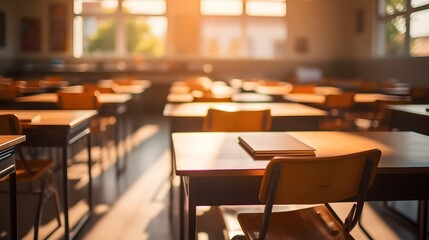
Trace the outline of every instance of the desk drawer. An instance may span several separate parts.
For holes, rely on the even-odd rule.
[[[9,148],[0,152],[0,178],[5,176],[11,173],[14,168],[15,165],[15,161],[14,148]]]

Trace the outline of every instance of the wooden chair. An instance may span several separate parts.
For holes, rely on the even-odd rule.
[[[207,114],[203,120],[203,131],[216,132],[236,132],[259,131],[266,131],[271,130],[271,124],[272,118],[270,109],[258,110],[225,111],[216,109],[209,108]],[[230,217],[230,215],[228,210],[229,206],[224,206],[226,207],[221,207],[220,212],[224,220]]]
[[[356,113],[351,113],[346,116],[348,121],[352,121],[358,130],[365,131],[381,131],[379,130],[385,131],[390,130],[390,114],[391,116],[390,110],[385,106],[389,105],[408,104],[412,102],[408,100],[375,100],[373,108],[370,112]]]
[[[314,84],[294,84],[293,86],[292,84],[292,89],[290,93],[314,93],[316,85]]]
[[[210,108],[207,113],[203,121],[203,131],[217,131],[230,132],[237,131],[235,132],[246,131],[258,131],[271,130],[271,115],[269,109],[262,110],[246,111],[225,111],[217,109],[212,109]]]
[[[99,110],[99,104],[98,100],[99,92],[97,91],[92,92],[88,91],[80,93],[72,92],[57,92],[58,100],[58,106],[60,109],[71,110]],[[100,159],[99,163],[102,164],[102,153],[107,144],[107,136],[106,136],[108,128],[116,123],[116,119],[110,116],[106,117],[97,116],[91,120],[90,126],[91,132],[94,136],[98,136],[100,149]]]
[[[93,92],[98,91],[100,93],[115,93],[113,86],[100,86],[96,84],[92,83],[83,83],[82,85],[84,88],[84,92]]]
[[[366,151],[345,155],[329,157],[291,158],[276,158],[270,161],[267,167],[260,187],[259,200],[266,205],[263,213],[242,213],[238,215],[238,220],[245,235],[245,239],[257,239],[261,240],[268,239],[354,239],[349,233],[359,221],[362,211],[367,191],[373,183],[381,154],[381,150],[374,149]],[[356,202],[343,222],[329,204],[338,201],[348,201]],[[316,206],[287,212],[272,212],[273,204],[321,204]],[[236,236],[232,239],[244,239],[244,236]]]
[[[9,84],[11,85],[1,85],[0,88],[0,102],[13,102],[15,99],[16,98],[21,96],[21,91],[20,93],[19,87],[13,84]]]
[[[320,130],[353,130],[352,128],[353,124],[350,124],[347,120],[346,122],[345,116],[349,110],[353,108],[355,102],[354,99],[355,93],[351,92],[345,92],[347,93],[335,94],[330,94],[325,96],[325,100],[322,106],[329,114],[329,116],[321,122],[320,126]]]
[[[421,87],[415,86],[410,88],[410,96],[412,100],[413,103],[428,103],[429,101],[429,87]]]
[[[23,152],[21,148],[17,145],[16,149],[17,153],[16,170],[17,183],[26,183],[31,184],[30,190],[31,188],[33,191],[33,183],[39,182],[40,184],[39,190],[28,192],[29,193],[38,195],[37,209],[34,221],[34,239],[38,239],[39,231],[39,226],[42,220],[43,206],[50,197],[55,197],[56,218],[58,222],[58,226],[50,233],[45,237],[47,238],[61,226],[59,197],[57,189],[55,185],[55,177],[50,168],[53,166],[53,160],[39,159],[27,159],[28,157]],[[22,135],[23,133],[19,120],[15,115],[9,114],[4,115],[0,115],[0,135]],[[6,179],[0,179],[0,182],[8,180]]]

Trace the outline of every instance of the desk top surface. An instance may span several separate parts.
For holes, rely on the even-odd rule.
[[[382,150],[382,155],[378,172],[391,174],[400,173],[429,173],[429,137],[413,132],[328,132],[319,131],[315,132],[286,132],[303,142],[316,149],[316,157],[341,155],[376,148]],[[224,175],[237,176],[262,175],[269,161],[255,160],[238,144],[238,136],[246,134],[256,134],[254,133],[173,133],[173,140],[176,174],[183,176],[220,176]],[[284,134],[285,132],[258,132],[262,138],[269,140],[270,134]]]
[[[26,139],[25,135],[0,135],[0,151],[16,145],[20,143],[25,141]]]
[[[21,122],[22,128],[28,128],[54,126],[68,127],[72,128],[77,125],[88,120],[98,114],[96,110],[0,110],[0,114],[14,114],[19,118],[25,120]],[[29,115],[39,115],[40,117],[33,121],[26,121]]]
[[[113,88],[116,93],[125,94],[140,94],[144,92],[145,91],[145,87],[142,85],[117,85],[113,87]]]
[[[293,102],[308,103],[323,104],[325,100],[325,95],[322,94],[292,93],[291,94],[287,94],[283,96],[285,100],[291,101]],[[404,100],[408,99],[402,96],[395,96],[383,94],[375,93],[358,93],[356,94],[355,95],[355,102],[360,103],[371,103],[376,101],[377,100]]]
[[[101,93],[98,98],[99,102],[102,104],[112,104],[125,103],[131,100],[132,97],[131,94],[115,93]],[[55,103],[59,100],[56,93],[43,93],[41,94],[37,94],[29,96],[21,97],[17,98],[15,102],[28,102],[28,103],[32,102],[36,103],[38,102]]]
[[[405,104],[403,105],[392,105],[388,106],[388,108],[393,110],[410,113],[423,116],[429,117],[429,104]]]
[[[271,109],[271,114],[273,117],[292,116],[323,116],[327,115],[326,111],[296,103],[231,103],[196,103],[166,104],[165,109],[164,107],[163,115],[169,117],[203,117],[206,115],[209,108],[215,108],[224,110],[229,111],[246,110],[250,110]]]

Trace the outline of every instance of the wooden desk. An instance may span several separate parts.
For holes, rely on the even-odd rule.
[[[142,85],[115,85],[113,88],[116,93],[125,94],[141,94],[145,91],[145,87]]]
[[[237,142],[238,136],[252,133],[174,133],[172,137],[174,153],[174,161],[175,171],[183,180],[185,192],[185,224],[188,235],[185,239],[196,239],[196,206],[202,206],[260,204],[258,196],[261,180],[268,161],[255,161],[248,154]],[[287,132],[316,149],[316,156],[329,156],[374,148],[382,150],[382,155],[374,185],[369,192],[367,197],[367,201],[402,200],[429,200],[429,191],[426,190],[429,177],[429,137],[413,132],[321,132]],[[262,138],[271,132],[260,132]],[[276,134],[283,134],[281,131]]]
[[[184,103],[180,104],[166,104],[166,105],[162,114],[170,119],[171,132],[175,132],[202,131],[202,122],[209,108],[215,108],[229,110],[248,110],[271,109],[272,121],[272,130],[285,130],[292,131],[299,130],[303,131],[308,130],[318,130],[320,120],[326,116],[326,112],[318,109],[300,104],[292,103]]]
[[[422,134],[429,135],[429,104],[409,104],[405,105],[392,105],[387,108],[391,110],[391,128],[407,131],[414,131]]]
[[[131,94],[102,93],[101,92],[98,99],[101,105],[100,114],[108,114],[112,115],[119,114],[123,113],[127,108],[123,105],[132,99]],[[44,93],[28,96],[16,98],[15,102],[21,106],[27,109],[58,109],[57,102],[58,98],[56,93]]]
[[[115,126],[115,145],[117,149],[121,139],[125,139],[126,132],[128,128],[127,121],[125,115],[127,111],[128,105],[132,98],[131,94],[103,93],[101,93],[98,98],[100,105],[99,114],[105,116],[115,116],[118,122]],[[56,93],[44,93],[23,97],[17,98],[16,101],[17,107],[21,109],[42,109],[47,110],[54,109],[58,109],[57,102],[58,98]],[[119,173],[119,162],[120,156],[119,151],[116,151],[117,157],[116,165]]]
[[[269,95],[254,93],[234,93],[236,94],[232,94],[231,98],[233,102],[240,102],[244,103],[257,102],[270,102],[275,101],[273,97]],[[169,93],[167,96],[167,102],[170,103],[186,103],[193,102],[194,98],[194,96],[190,93]]]
[[[89,217],[92,211],[92,186],[91,161],[90,128],[89,130],[90,119],[97,114],[97,110],[0,110],[0,114],[14,114],[19,118],[24,116],[24,118],[30,114],[40,115],[40,119],[32,122],[21,122],[23,132],[27,138],[24,145],[28,146],[49,147],[60,147],[62,150],[62,162],[61,166],[62,174],[62,184],[63,194],[62,194],[64,217],[65,239],[73,238]],[[68,146],[85,137],[87,138],[88,164],[88,175],[89,179],[88,188],[88,196],[89,212],[81,220],[73,232],[70,232],[68,206],[69,206],[68,183],[67,168],[68,150]]]
[[[11,231],[9,235],[10,239],[14,240],[18,239],[17,230],[17,204],[16,200],[17,196],[16,183],[15,152],[14,147],[19,144],[25,141],[26,137],[22,135],[2,135],[0,138],[0,179],[9,175],[9,187],[10,203],[9,202],[10,209],[10,217]]]
[[[321,94],[294,93],[290,93],[283,96],[285,100],[292,102],[307,104],[310,104],[321,105],[324,103],[325,99],[325,95]],[[354,99],[357,104],[369,104],[373,103],[377,100],[409,100],[409,98],[408,97],[398,96],[394,96],[382,94],[374,93],[357,93]]]

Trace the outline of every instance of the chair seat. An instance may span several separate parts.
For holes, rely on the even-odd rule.
[[[35,173],[33,174],[32,174],[26,171],[22,163],[19,161],[16,162],[16,173],[17,181],[20,182],[30,182],[34,181],[50,169],[53,164],[53,160],[33,160],[29,161],[26,161],[27,166]]]
[[[266,238],[267,239],[315,239],[319,240],[326,239],[354,239],[349,233],[345,231],[336,219],[324,205],[320,205],[315,207],[302,209],[293,211],[272,213],[270,224]],[[262,221],[263,213],[243,213],[238,215],[238,220],[245,234],[250,240],[257,239],[260,231]]]

